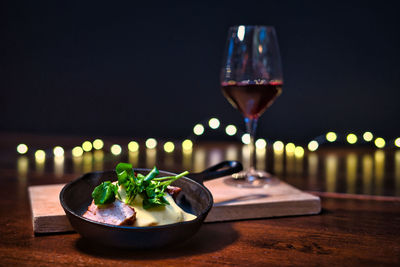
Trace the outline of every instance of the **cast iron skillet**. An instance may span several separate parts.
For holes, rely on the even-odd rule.
[[[142,227],[116,226],[92,221],[80,216],[85,212],[92,201],[91,193],[95,187],[104,181],[116,181],[117,177],[114,171],[98,172],[88,173],[64,186],[60,194],[60,202],[72,226],[82,237],[99,244],[116,247],[141,249],[162,247],[173,244],[177,244],[187,239],[197,232],[211,208],[213,204],[213,197],[207,188],[203,186],[203,181],[232,174],[242,170],[242,166],[240,162],[234,161],[225,161],[207,169],[200,173],[192,173],[174,182],[173,185],[181,187],[182,191],[178,196],[176,203],[184,210],[198,216],[195,220],[160,226]],[[176,175],[175,174],[164,171],[160,171],[160,176]],[[151,170],[148,169],[135,169],[135,171],[145,174]]]

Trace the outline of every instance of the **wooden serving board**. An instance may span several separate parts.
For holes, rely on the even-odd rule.
[[[53,185],[49,185],[33,186],[28,187],[31,209],[32,213],[33,229],[34,233],[53,233],[62,232],[73,231],[73,229],[69,222],[63,209],[60,203],[59,196],[60,193],[65,184],[57,184]]]
[[[272,185],[261,188],[241,188],[228,185],[224,182],[224,178],[221,178],[205,182],[205,186],[211,191],[214,199],[214,205],[205,221],[210,222],[233,220],[246,219],[265,218],[286,216],[318,214],[321,210],[320,198],[316,196],[304,192],[284,182],[277,179]]]
[[[214,205],[206,219],[206,222],[212,222],[233,220],[276,217],[282,216],[305,215],[317,214],[321,211],[321,206],[319,197],[303,192],[279,180],[273,185],[263,188],[239,188],[228,185],[223,182],[224,178],[219,178],[205,183],[205,186],[213,193]],[[57,184],[55,185],[31,186],[28,188],[32,212],[33,226],[34,233],[52,233],[74,231],[68,221],[59,201],[59,193],[65,184]]]

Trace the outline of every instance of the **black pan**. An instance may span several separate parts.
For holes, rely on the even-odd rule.
[[[64,186],[60,194],[60,202],[72,226],[82,237],[99,244],[116,247],[141,249],[162,247],[173,244],[177,244],[187,239],[197,232],[205,219],[213,204],[213,197],[207,188],[203,185],[203,181],[232,174],[242,170],[242,166],[240,162],[234,161],[225,161],[207,169],[200,173],[194,173],[181,178],[172,184],[181,187],[182,190],[175,202],[184,210],[198,216],[195,220],[159,226],[145,227],[116,226],[92,221],[81,216],[86,211],[92,200],[91,194],[95,187],[104,181],[116,181],[117,177],[115,171],[96,172],[88,173]],[[164,171],[160,171],[160,176],[169,176],[176,174]],[[135,169],[135,170],[145,175],[150,169]]]

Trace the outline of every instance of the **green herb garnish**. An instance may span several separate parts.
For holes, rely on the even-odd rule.
[[[117,186],[113,184],[109,181],[106,181],[97,186],[92,193],[92,196],[96,205],[103,205],[112,203],[115,199],[115,194],[116,194],[118,190]]]
[[[131,164],[127,163],[119,163],[116,167],[116,171],[118,179],[118,186],[122,186],[125,190],[127,196],[125,202],[128,204],[132,202],[139,193],[143,199],[143,203],[142,204],[144,209],[149,209],[155,207],[169,205],[170,203],[164,198],[165,191],[168,185],[189,173],[186,171],[175,176],[169,176],[156,178],[160,171],[155,167],[145,176],[139,173],[135,174]],[[115,197],[118,193],[118,187],[110,182],[108,181],[102,183],[94,189],[92,196],[96,205],[112,203],[115,199]]]

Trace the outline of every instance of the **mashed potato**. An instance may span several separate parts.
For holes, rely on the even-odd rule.
[[[142,205],[143,198],[138,194],[131,203],[126,203],[130,206],[133,207],[136,213],[136,218],[135,222],[132,226],[143,227],[150,226],[163,225],[192,220],[196,218],[196,216],[191,214],[184,211],[176,204],[174,200],[169,194],[165,193],[165,198],[171,205],[167,205],[148,209],[144,209]],[[125,189],[121,186],[119,186],[118,191],[121,202],[125,202],[126,198],[126,193]]]

